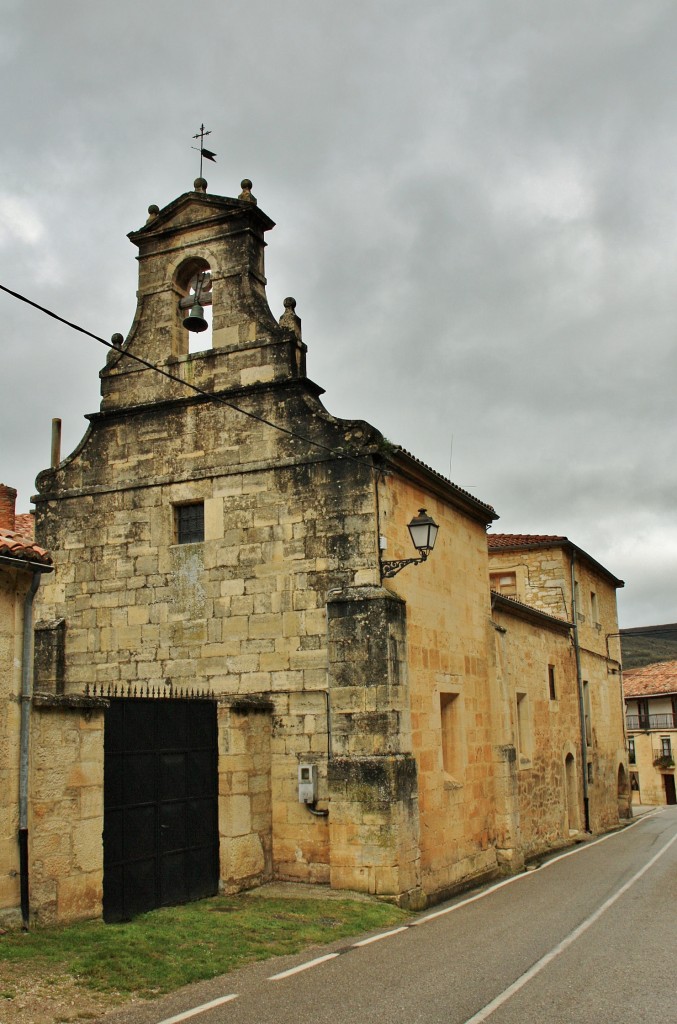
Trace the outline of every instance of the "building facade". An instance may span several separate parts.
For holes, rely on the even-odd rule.
[[[583,800],[581,821],[594,831],[610,827],[617,812],[608,795],[616,788],[622,815],[629,805],[629,782],[624,745],[623,712],[619,632],[617,617],[616,591],[625,584],[565,536],[488,534],[491,587],[496,591],[568,623],[571,660],[568,677],[579,707],[578,743],[574,739],[572,719],[569,734],[573,746],[565,758],[567,778],[575,776],[581,780]]]
[[[49,553],[34,543],[32,516],[20,516],[15,513],[16,489],[0,483],[0,737],[0,865],[0,921],[4,923],[26,922],[28,918],[27,840],[30,761],[30,695],[33,647],[33,606],[36,593],[44,574],[52,571]]]
[[[193,189],[161,210],[151,206],[145,226],[129,235],[139,251],[138,308],[129,336],[115,336],[101,379],[101,405],[76,451],[37,478],[36,536],[53,554],[55,573],[42,589],[35,701],[71,710],[89,732],[87,788],[91,816],[80,821],[83,840],[59,876],[57,861],[42,862],[34,909],[59,917],[101,913],[111,921],[160,904],[280,878],[361,890],[420,907],[466,883],[520,868],[526,856],[568,841],[586,818],[574,697],[564,679],[571,670],[570,630],[550,606],[540,611],[490,593],[487,533],[496,512],[388,441],[368,422],[337,420],[321,404],[322,390],[307,377],[300,321],[291,298],[277,321],[265,297],[264,236],[274,224],[259,208],[247,179],[237,200],[209,194],[200,178]],[[590,670],[591,827],[604,828],[619,822],[618,779],[626,760],[622,709],[614,709],[605,656],[587,650],[590,665],[604,664],[604,689]],[[434,553],[390,576],[383,565],[413,555],[406,524],[422,508],[440,526]],[[557,671],[558,700],[543,694],[543,659]],[[599,587],[604,626],[615,616],[607,591]],[[74,897],[59,899],[59,879],[68,879]],[[102,814],[104,843],[95,835]],[[48,899],[50,877],[58,897]]]
[[[677,661],[666,661],[624,671],[623,680],[625,693],[629,764],[633,801],[642,804],[656,805],[677,803],[675,780],[675,752],[677,748]]]

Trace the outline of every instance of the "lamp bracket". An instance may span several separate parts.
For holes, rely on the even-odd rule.
[[[422,552],[421,557],[396,560],[381,561],[380,565],[381,571],[381,579],[391,578],[398,574],[402,569],[409,565],[416,564],[420,564],[427,560],[427,554]]]

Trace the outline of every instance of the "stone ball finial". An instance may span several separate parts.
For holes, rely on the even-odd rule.
[[[111,337],[111,342],[116,348],[120,348],[123,345],[124,339],[123,335],[120,333],[114,333]]]
[[[279,325],[292,331],[300,342],[302,337],[301,330],[301,319],[295,314],[296,300],[292,297],[288,297],[284,299],[284,312],[279,320]]]
[[[241,182],[242,191],[238,198],[242,201],[252,202],[255,206],[258,202],[251,192],[253,185],[252,181],[245,177]]]
[[[202,177],[197,177],[194,182],[194,191],[199,192],[206,193],[208,182]]]
[[[151,204],[148,208],[148,214],[147,223],[153,220],[158,216],[159,212],[159,206],[155,204]]]

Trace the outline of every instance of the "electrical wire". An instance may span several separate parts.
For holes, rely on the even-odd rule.
[[[362,458],[324,444],[289,428],[284,427],[228,401],[217,394],[205,390],[175,375],[131,352],[123,350],[118,346],[91,332],[77,324],[68,320],[25,296],[1,284],[0,290],[31,306],[46,315],[80,333],[100,343],[106,347],[156,372],[166,378],[183,386],[209,400],[214,401],[230,409],[295,439],[302,441],[328,453],[339,459],[347,459],[374,470],[373,464]]]

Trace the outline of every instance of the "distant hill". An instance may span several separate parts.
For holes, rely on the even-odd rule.
[[[633,628],[621,630],[622,665],[626,669],[642,667],[652,663],[664,661],[677,660],[677,623]]]

